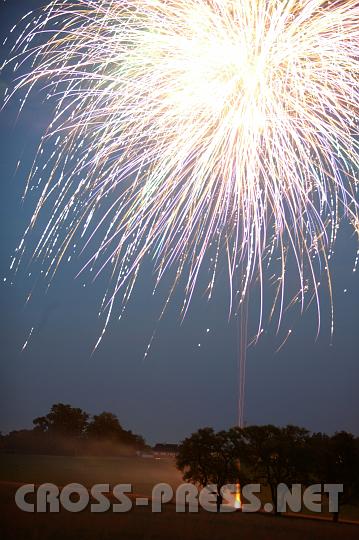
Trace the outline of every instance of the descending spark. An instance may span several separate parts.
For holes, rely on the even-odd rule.
[[[41,87],[56,102],[55,115],[42,141],[24,194],[34,186],[41,187],[37,206],[12,264],[15,270],[26,249],[26,240],[35,227],[44,208],[53,208],[31,258],[43,260],[47,279],[51,279],[76,238],[94,251],[85,267],[96,276],[108,266],[113,277],[104,298],[105,330],[119,291],[125,304],[129,298],[143,261],[148,255],[153,258],[157,274],[156,285],[172,268],[175,283],[185,283],[184,316],[200,274],[209,270],[208,293],[210,298],[220,265],[227,264],[231,297],[230,306],[246,297],[251,283],[258,282],[261,295],[258,335],[262,330],[266,267],[273,264],[279,327],[285,310],[286,271],[289,258],[296,260],[299,293],[296,299],[303,311],[307,296],[316,303],[320,327],[318,276],[327,270],[341,219],[345,215],[358,233],[357,198],[358,144],[359,4],[357,0],[70,0],[51,0],[41,12],[28,15],[8,61],[19,75],[14,89],[6,94],[6,103],[17,93],[21,93],[21,110],[34,87]]]
[[[34,331],[34,327],[32,327],[27,338],[22,347],[21,352],[22,352],[27,348],[31,338]]]
[[[277,347],[276,353],[278,353],[284,346],[288,340],[292,333],[292,331],[293,330],[289,329],[285,338],[278,348]]]

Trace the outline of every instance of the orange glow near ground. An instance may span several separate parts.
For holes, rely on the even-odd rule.
[[[240,488],[240,484],[237,484],[237,486],[235,498],[235,507],[236,509],[240,509],[241,507],[241,499]]]

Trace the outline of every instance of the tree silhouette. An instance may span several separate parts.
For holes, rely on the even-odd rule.
[[[271,425],[251,426],[243,428],[233,428],[229,433],[242,467],[249,471],[252,479],[269,486],[275,513],[278,513],[278,502],[277,498],[278,486],[281,482],[289,485],[297,482],[305,484],[308,480],[308,456],[307,443],[309,434],[306,429],[291,425],[281,428]]]
[[[203,428],[194,433],[183,441],[180,446],[176,459],[177,468],[182,471],[184,480],[189,481],[203,487],[212,484],[217,486],[216,496],[217,502],[217,511],[219,511],[222,500],[221,489],[226,483],[238,482],[239,478],[239,473],[237,460],[233,450],[232,442],[227,433],[223,431],[217,433],[211,428]]]
[[[53,405],[49,413],[46,416],[34,418],[33,423],[36,429],[40,431],[58,435],[76,437],[80,437],[84,432],[87,426],[89,415],[80,408],[75,408],[68,404],[59,403]]]
[[[143,448],[145,445],[144,439],[140,436],[134,434],[130,431],[123,428],[115,414],[108,412],[104,412],[98,415],[94,415],[92,421],[88,423],[86,433],[89,439],[100,441],[110,441],[119,443],[137,448]]]
[[[339,494],[338,505],[339,503],[338,512],[333,512],[333,521],[338,521],[341,506],[359,499],[359,442],[352,434],[342,431],[331,437],[321,433],[316,433],[312,435],[310,442],[312,454],[313,472],[313,480],[323,483],[343,485],[343,492]]]

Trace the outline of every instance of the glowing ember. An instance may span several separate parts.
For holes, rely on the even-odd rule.
[[[235,497],[235,508],[237,509],[241,509],[242,504],[241,503],[240,484],[237,484],[237,487]]]

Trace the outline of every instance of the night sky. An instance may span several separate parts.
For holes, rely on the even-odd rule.
[[[48,291],[36,265],[28,265],[28,257],[16,277],[9,270],[11,258],[31,215],[36,197],[30,195],[22,205],[21,197],[39,140],[51,117],[52,105],[44,102],[35,91],[21,116],[17,117],[18,103],[15,99],[0,115],[1,238],[0,283],[1,300],[0,431],[30,427],[33,417],[45,414],[54,402],[66,402],[95,414],[107,410],[117,414],[123,426],[143,435],[149,442],[176,442],[200,427],[210,425],[219,429],[235,425],[237,416],[238,317],[228,320],[228,286],[224,268],[218,279],[214,298],[209,303],[203,294],[207,276],[201,279],[188,316],[182,323],[179,312],[183,290],[178,290],[163,320],[157,323],[166,294],[166,284],[153,296],[154,275],[150,261],[145,263],[133,297],[121,322],[113,320],[99,349],[91,357],[91,352],[103,325],[98,313],[107,275],[94,282],[88,273],[74,279],[83,262],[75,257],[60,268]],[[335,332],[331,346],[329,304],[325,294],[322,305],[323,318],[320,336],[316,341],[317,320],[314,305],[301,317],[295,309],[286,313],[283,328],[277,337],[275,324],[266,326],[266,331],[259,343],[248,350],[245,414],[246,424],[299,424],[316,431],[332,432],[343,429],[359,434],[359,272],[353,272],[357,244],[349,227],[344,225],[340,234],[332,264],[335,316]],[[42,6],[43,0],[12,0],[0,3],[0,21],[1,41],[20,17],[30,9]],[[255,296],[249,314],[250,335],[255,333],[257,317]],[[8,70],[0,76],[1,94],[12,79]],[[142,359],[147,345],[156,327],[157,332],[149,357]],[[290,327],[292,335],[280,352],[276,353]],[[20,352],[33,326],[34,330],[26,350]],[[26,298],[36,283],[31,300],[25,305]],[[3,60],[9,50],[5,46],[1,52]],[[35,247],[29,242],[28,253]]]

